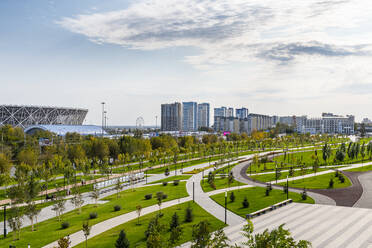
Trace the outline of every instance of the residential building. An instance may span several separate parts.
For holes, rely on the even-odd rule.
[[[181,131],[182,129],[182,104],[178,102],[174,102],[176,103],[168,104],[162,104],[161,107],[161,130],[164,131]]]
[[[226,113],[226,117],[234,117],[234,108],[230,108],[232,107],[228,108]]]
[[[183,102],[183,131],[197,131],[198,127],[198,123],[197,116],[198,118],[197,110],[198,110],[196,102]]]
[[[214,108],[214,117],[226,117],[227,108],[225,107],[222,107],[218,108]]]
[[[308,118],[305,116],[303,116],[301,121],[299,121],[299,118],[296,118],[297,122],[297,132],[301,133],[320,134],[318,133],[339,134],[345,134],[349,135],[354,133],[354,129],[355,117],[351,115],[347,115],[346,117],[338,115],[335,115],[331,113],[323,113],[321,118]]]
[[[236,117],[240,119],[244,119],[248,117],[248,109],[243,107],[240,109],[236,109]]]
[[[198,126],[197,127],[198,129],[202,127],[210,127],[210,104],[208,103],[200,103],[202,104],[198,104],[198,108],[197,112],[198,114],[197,118],[198,122]]]

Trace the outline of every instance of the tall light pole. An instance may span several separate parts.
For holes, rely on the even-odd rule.
[[[195,180],[193,177],[193,202],[195,202]]]
[[[105,116],[105,112],[104,108],[105,102],[100,103],[102,104],[102,138],[104,133],[104,128]]]
[[[225,190],[225,220],[224,222],[226,225],[227,221],[227,190]]]
[[[287,187],[286,185],[287,189],[286,187],[287,193],[287,201],[289,197],[288,198],[289,194],[289,189],[288,178],[288,174],[287,176]]]
[[[4,239],[5,239],[7,234],[6,223],[6,205],[4,205]]]

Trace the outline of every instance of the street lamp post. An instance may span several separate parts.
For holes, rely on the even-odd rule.
[[[225,220],[224,222],[226,225],[227,221],[227,190],[225,190]]]
[[[105,102],[100,103],[102,104],[102,138],[104,134],[104,130],[105,118],[105,113],[103,112],[105,112],[104,108]]]
[[[289,194],[289,189],[288,178],[288,174],[287,177],[287,201],[289,197],[288,198]]]
[[[6,205],[4,205],[4,239],[5,239],[7,234],[6,223]]]
[[[145,174],[146,183],[147,185],[147,168],[145,171],[146,175]]]
[[[193,177],[193,202],[195,202],[195,180]]]

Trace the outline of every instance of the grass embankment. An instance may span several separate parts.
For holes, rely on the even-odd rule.
[[[62,237],[76,232],[81,230],[83,222],[89,219],[89,213],[96,212],[99,216],[95,219],[89,220],[90,225],[93,225],[102,221],[136,210],[136,206],[139,205],[146,207],[156,204],[157,202],[154,196],[157,192],[161,191],[168,195],[168,198],[163,201],[167,201],[179,198],[185,197],[188,195],[185,188],[185,181],[177,186],[170,184],[166,186],[159,185],[139,188],[136,188],[135,191],[129,190],[124,191],[119,194],[120,198],[117,199],[116,194],[102,199],[108,201],[108,202],[97,207],[93,205],[87,205],[82,208],[82,213],[78,214],[77,210],[63,214],[61,222],[58,222],[58,218],[53,218],[46,221],[42,222],[37,225],[37,231],[31,232],[31,227],[26,227],[22,229],[21,235],[21,239],[13,242],[11,232],[5,240],[1,235],[0,243],[0,247],[7,247],[11,244],[18,247],[27,247],[28,242],[33,247],[42,247]],[[70,226],[66,229],[61,229],[61,223],[65,221],[69,222]],[[149,200],[145,200],[144,195],[153,193],[153,198]],[[114,211],[114,205],[119,205],[123,208],[119,211]]]
[[[346,170],[346,171],[355,172],[364,172],[371,171],[372,169],[372,165],[365,165],[367,166],[363,166],[356,168]]]
[[[149,183],[149,184],[153,184],[165,182],[172,182],[176,180],[185,180],[189,179],[192,175],[178,175],[176,176],[171,176],[164,179],[163,179]]]
[[[205,178],[200,182],[201,184],[201,186],[204,192],[208,192],[219,189],[224,189],[229,187],[228,183],[228,179],[227,177],[225,178],[215,178],[214,183],[216,187],[216,189],[212,188],[210,184],[208,182],[206,178]],[[230,184],[230,188],[231,187],[239,186],[246,185],[235,180],[233,180],[234,181]]]
[[[284,179],[288,176],[289,178],[294,177],[300,176],[313,173],[315,172],[311,169],[307,169],[303,171],[299,170],[294,170],[292,176],[289,176],[289,172],[280,172],[280,177],[279,175],[278,180]],[[276,173],[269,173],[271,174],[255,175],[250,176],[252,179],[264,182],[276,181]],[[329,170],[328,168],[320,168],[316,171],[319,172]]]
[[[289,187],[297,188],[318,189],[328,189],[329,185],[330,179],[332,179],[334,183],[333,188],[343,188],[351,186],[352,184],[348,177],[344,176],[345,180],[342,184],[339,179],[336,177],[334,172],[327,174],[300,179],[292,181],[293,180],[289,180]],[[286,185],[286,182],[282,183],[277,184],[279,185]]]
[[[229,210],[245,218],[247,213],[251,213],[270,206],[277,203],[281,202],[287,199],[285,193],[281,190],[277,190],[273,189],[269,196],[265,196],[266,188],[258,187],[251,188],[247,188],[228,192],[227,207]],[[304,203],[309,203],[313,204],[314,200],[309,197],[304,201],[298,193],[289,192],[289,198],[295,202]],[[215,195],[211,196],[212,199],[222,206],[224,206],[225,202],[225,193]],[[242,203],[246,196],[249,203],[249,208],[243,208]],[[236,197],[234,202],[231,202],[230,199],[231,192],[234,192],[235,197]]]
[[[160,218],[160,222],[165,225],[166,231],[162,235],[163,240],[168,241],[170,236],[169,225],[172,216],[175,212],[179,217],[180,223],[183,231],[181,238],[177,245],[190,241],[192,238],[192,230],[193,226],[203,220],[208,220],[211,225],[211,232],[223,228],[225,224],[211,215],[195,203],[189,202],[161,210],[164,216]],[[114,247],[116,241],[121,230],[125,230],[131,247],[146,247],[146,241],[144,233],[147,228],[149,221],[159,213],[155,212],[141,217],[140,220],[140,225],[137,225],[137,220],[133,220],[110,230],[88,240],[88,247],[110,248]],[[189,204],[193,208],[194,220],[190,223],[184,223],[185,215],[185,210]],[[84,248],[86,244],[82,243],[76,248]]]

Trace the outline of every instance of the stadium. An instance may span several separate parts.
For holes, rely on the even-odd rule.
[[[82,125],[85,118],[88,112],[88,109],[72,108],[46,107],[47,106],[28,106],[6,105],[0,105],[0,126],[5,125],[11,125],[17,127],[26,128],[30,126],[37,125]]]

